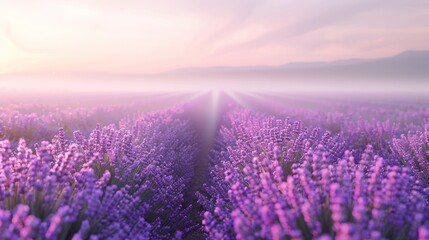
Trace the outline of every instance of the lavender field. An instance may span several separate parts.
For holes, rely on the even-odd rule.
[[[425,98],[404,101],[398,96],[390,98],[365,98],[323,97],[225,91],[211,91],[198,93],[154,94],[110,99],[106,96],[84,100],[87,104],[74,100],[60,102],[40,101],[3,102],[0,115],[0,239],[304,239],[429,239],[429,107]]]
[[[323,240],[429,240],[429,0],[358,0],[304,0],[296,1],[274,0],[120,0],[0,0],[0,240]]]

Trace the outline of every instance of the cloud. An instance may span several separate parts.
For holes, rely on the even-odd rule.
[[[261,0],[248,0],[243,4],[237,4],[241,1],[236,1],[234,6],[227,14],[227,16],[223,16],[221,17],[228,20],[219,27],[215,27],[215,31],[209,31],[209,34],[202,38],[198,36],[197,41],[195,48],[199,49],[208,45],[212,45],[217,42],[227,37],[232,34],[246,25],[246,21],[254,10],[261,4],[262,4]],[[222,14],[221,12],[217,14]]]
[[[36,2],[22,0],[0,1],[0,37],[7,46],[3,48],[10,50],[6,60],[15,59],[16,69],[37,68],[78,71],[87,70],[126,72],[156,72],[182,67],[220,65],[248,65],[281,64],[287,62],[333,60],[334,58],[373,57],[393,54],[399,51],[410,49],[421,49],[428,33],[429,16],[427,12],[429,1],[425,0],[400,1],[370,0],[349,1],[341,0],[308,0],[296,1],[274,0],[267,1],[261,0],[191,0],[175,1],[125,0],[120,2],[112,0],[77,0],[72,2],[64,0],[41,0]],[[414,28],[411,34],[399,31]]]
[[[379,0],[374,1],[372,0],[368,0],[351,3],[349,2],[339,4],[337,1],[335,4],[324,3],[326,2],[319,2],[326,5],[321,5],[317,4],[312,6],[313,9],[319,9],[315,12],[310,10],[303,12],[301,18],[290,24],[286,23],[280,27],[270,30],[266,33],[247,41],[225,47],[218,50],[218,53],[244,50],[262,47],[269,45],[275,45],[283,43],[291,38],[302,36],[302,35],[316,31],[326,27],[340,23],[342,21],[346,20],[366,11],[382,6],[383,1]],[[288,22],[287,16],[283,21]]]

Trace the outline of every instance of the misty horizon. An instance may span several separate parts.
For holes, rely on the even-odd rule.
[[[151,75],[110,73],[106,72],[60,72],[40,73],[0,74],[0,85],[3,92],[8,91],[26,92],[31,91],[43,92],[56,91],[87,92],[128,92],[179,91],[201,91],[213,89],[218,90],[308,92],[334,92],[362,93],[366,92],[375,93],[410,93],[423,94],[428,92],[429,85],[427,80],[429,76],[429,69],[425,66],[429,65],[429,51],[406,51],[394,55],[381,58],[363,59],[342,59],[326,62],[293,62],[279,65],[239,66],[221,66],[198,68],[182,68]],[[33,86],[36,81],[37,86]]]

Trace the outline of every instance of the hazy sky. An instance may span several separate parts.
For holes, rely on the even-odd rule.
[[[174,0],[169,1],[121,0],[84,0],[72,1],[50,0],[27,1],[21,0],[0,0],[0,73],[46,72],[57,71],[92,71],[126,73],[153,73],[183,67],[222,65],[244,65],[277,64],[299,61],[321,61],[348,58],[374,57],[389,56],[408,49],[420,50],[429,48],[429,0],[361,0],[357,1],[333,0],[302,0],[298,1],[276,0]]]

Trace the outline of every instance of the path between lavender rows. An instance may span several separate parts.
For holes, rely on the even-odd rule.
[[[198,191],[202,190],[204,182],[206,181],[208,175],[209,157],[210,152],[214,144],[216,136],[220,128],[221,121],[227,110],[227,104],[231,99],[223,93],[207,93],[189,102],[184,105],[184,115],[187,119],[197,135],[197,143],[200,150],[195,159],[194,175],[188,188],[185,193],[185,203],[194,205],[193,206],[190,216],[196,223],[201,223],[202,219],[200,215],[203,209],[198,205],[195,193]],[[202,239],[203,235],[202,231],[196,230],[185,236],[185,239]]]
[[[232,95],[226,92],[212,92],[203,94],[184,104],[184,115],[195,132],[197,136],[197,143],[200,150],[195,159],[194,176],[191,181],[190,185],[186,191],[184,196],[186,205],[192,204],[193,208],[189,216],[196,223],[202,223],[201,212],[204,210],[199,206],[195,192],[203,190],[203,185],[207,179],[208,175],[209,159],[210,152],[214,145],[216,137],[219,131],[222,120],[231,106],[242,106],[253,110],[266,111],[270,109],[266,107],[272,103],[254,96],[237,94]],[[197,230],[186,235],[184,239],[203,239],[203,231]]]

